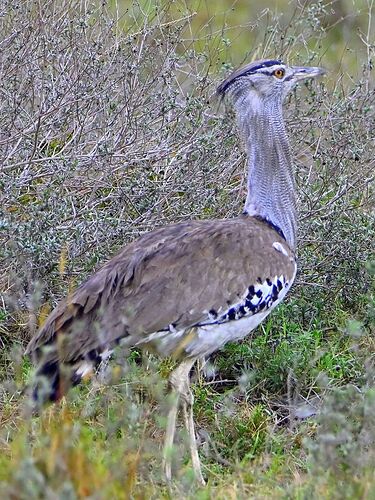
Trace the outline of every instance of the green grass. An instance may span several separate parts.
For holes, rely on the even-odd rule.
[[[204,470],[209,480],[207,488],[201,491],[200,498],[225,497],[230,494],[298,498],[319,494],[327,498],[346,498],[372,490],[374,477],[369,465],[374,456],[366,444],[375,437],[374,390],[364,385],[368,370],[363,361],[367,358],[358,342],[365,342],[369,334],[362,328],[362,336],[344,335],[342,326],[324,333],[319,327],[322,317],[307,331],[293,313],[297,311],[293,298],[276,311],[252,340],[229,345],[213,359],[216,371],[215,379],[206,379],[201,371],[193,387],[198,435],[202,441],[201,454]],[[65,403],[47,408],[42,415],[26,419],[16,411],[14,396],[4,403],[2,413],[4,434],[0,462],[0,480],[5,494],[15,493],[19,497],[38,498],[48,490],[58,495],[76,495],[82,499],[99,491],[102,498],[125,498],[129,495],[158,497],[169,494],[163,485],[160,458],[167,403],[165,397],[166,377],[171,367],[167,360],[161,364],[155,359],[148,360],[146,371],[143,355],[134,350],[125,366],[120,358],[112,364],[110,385],[86,384],[71,391]],[[173,456],[177,465],[174,489],[184,496],[198,495],[191,481],[192,473],[185,434],[182,430]],[[289,419],[302,400],[308,402],[313,400],[319,411],[306,418]],[[22,361],[19,371],[24,382],[30,375],[30,364]],[[24,401],[20,398],[17,404],[21,410]],[[343,318],[331,318],[338,325]]]

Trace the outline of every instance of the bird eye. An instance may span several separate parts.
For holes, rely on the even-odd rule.
[[[273,74],[275,77],[280,79],[284,77],[285,73],[286,72],[282,69],[276,69],[273,73]]]

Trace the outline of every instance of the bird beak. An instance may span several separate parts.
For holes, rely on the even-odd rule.
[[[322,68],[318,67],[292,67],[293,73],[293,80],[297,81],[324,75],[327,71]]]

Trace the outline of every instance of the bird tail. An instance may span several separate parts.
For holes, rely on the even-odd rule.
[[[53,343],[39,348],[35,353],[30,353],[37,368],[31,384],[31,394],[34,407],[39,408],[49,402],[57,402],[73,387],[92,378],[97,373],[103,375],[115,348],[118,344],[118,339],[111,344],[93,349],[87,353],[74,359],[65,360],[58,348],[57,343]]]
[[[105,307],[107,299],[102,297],[103,288],[106,284],[106,280],[102,280],[100,271],[75,291],[72,295],[61,301],[48,317],[37,333],[31,340],[26,350],[25,354],[29,355],[37,368],[31,392],[33,401],[39,405],[60,400],[72,386],[79,384],[82,380],[90,377],[99,365],[111,355],[113,348],[119,341],[116,337],[112,342],[102,338],[98,333],[102,325],[102,311]]]
[[[93,373],[95,368],[92,363],[84,362],[80,363],[79,366],[72,366],[68,364],[60,363],[62,362],[54,360],[52,361],[44,361],[39,364],[32,382],[32,399],[35,405],[39,407],[49,402],[57,402],[68,392],[70,388],[80,383],[82,379],[87,377]]]

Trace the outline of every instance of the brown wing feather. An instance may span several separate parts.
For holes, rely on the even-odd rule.
[[[125,336],[129,336],[133,345],[149,334],[162,330],[173,324],[176,329],[185,329],[207,318],[207,311],[211,309],[222,310],[239,299],[248,287],[257,281],[283,274],[289,280],[294,272],[292,253],[287,244],[273,229],[263,222],[245,215],[235,219],[214,221],[195,221],[168,226],[145,235],[126,247],[83,284],[70,296],[58,305],[28,346],[27,353],[33,353],[44,345],[55,341],[59,333],[63,333],[65,340],[63,348],[59,350],[59,359],[70,361],[83,357],[92,350],[102,348]],[[279,242],[288,250],[289,256],[275,250],[273,242]]]

